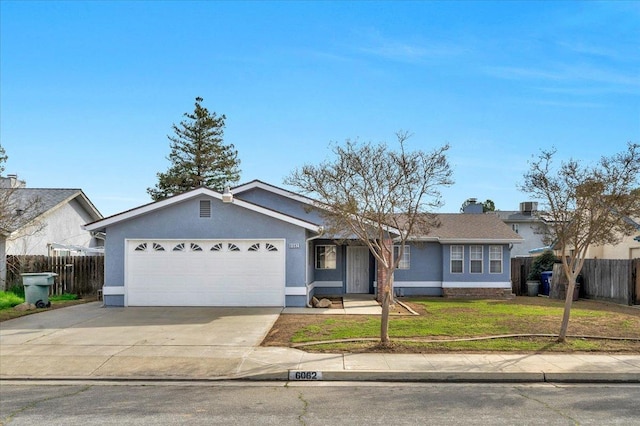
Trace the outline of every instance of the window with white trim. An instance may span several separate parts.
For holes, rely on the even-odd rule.
[[[483,271],[483,246],[479,245],[471,245],[469,254],[470,262],[470,273],[475,274],[481,274]]]
[[[336,269],[336,253],[337,253],[335,245],[317,245],[315,255],[316,263],[316,269]]]
[[[510,225],[512,226],[512,230],[517,233],[519,233],[519,225],[514,223],[514,224]]]
[[[503,250],[502,246],[490,246],[489,249],[490,273],[502,273],[503,257]]]
[[[399,263],[398,264],[397,269],[410,269],[410,246],[408,245],[404,245],[402,256]],[[398,258],[398,255],[400,251],[400,246],[395,244],[394,249],[394,260]]]
[[[451,273],[463,273],[464,253],[464,246],[460,245],[452,245],[450,248],[450,267]]]

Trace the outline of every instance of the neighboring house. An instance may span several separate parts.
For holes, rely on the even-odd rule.
[[[38,255],[69,254],[87,254],[102,251],[96,247],[103,245],[102,240],[97,239],[93,234],[83,229],[83,224],[103,218],[81,189],[52,189],[26,188],[24,182],[19,180],[14,176],[0,177],[0,192],[2,223],[0,234],[0,284],[4,285],[6,266],[6,255]]]
[[[640,236],[635,233],[631,235],[623,237],[619,243],[614,245],[609,244],[596,246],[590,246],[587,252],[586,258],[601,259],[633,259],[640,258]],[[640,221],[626,218],[627,222],[635,227],[638,232],[640,232]]]
[[[257,180],[222,193],[203,187],[160,201],[152,203],[85,225],[87,231],[105,233],[105,285],[102,290],[106,306],[306,306],[314,295],[361,293],[375,293],[375,260],[364,245],[338,242],[323,234],[323,220],[315,201]],[[408,245],[399,268],[395,273],[396,294],[500,296],[511,295],[510,270],[510,249],[522,239],[494,215],[472,214],[438,214],[441,226],[426,235],[416,235]]]
[[[549,244],[547,227],[546,223],[537,213],[537,202],[521,202],[519,211],[503,211],[499,210],[492,212],[496,215],[515,232],[523,238],[522,244],[514,247],[511,253],[512,257],[528,257],[534,255],[536,249],[544,248]]]

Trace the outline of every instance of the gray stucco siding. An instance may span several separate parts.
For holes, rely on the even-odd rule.
[[[202,196],[150,212],[144,215],[106,227],[105,286],[124,286],[125,243],[126,239],[194,239],[284,239],[286,250],[286,287],[305,287],[305,245],[306,229],[232,204],[226,204],[214,198]],[[206,199],[212,201],[211,218],[199,218],[199,202]],[[291,244],[300,248],[289,248]]]
[[[438,243],[410,243],[410,269],[397,269],[394,273],[394,282],[396,286],[400,286],[402,281],[442,281],[443,274],[442,251],[442,246]]]
[[[313,223],[319,224],[323,222],[320,212],[309,205],[265,190],[260,188],[254,188],[241,193],[236,196],[240,199],[274,210],[278,211],[284,214],[304,220]]]

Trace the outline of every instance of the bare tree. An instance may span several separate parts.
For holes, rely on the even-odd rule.
[[[431,212],[442,205],[439,187],[452,184],[452,173],[446,155],[448,145],[435,149],[431,152],[418,151],[406,151],[405,144],[410,135],[403,131],[396,133],[399,149],[393,150],[383,143],[377,144],[347,140],[344,146],[333,146],[334,159],[317,165],[306,165],[290,174],[284,181],[321,202],[321,210],[327,225],[325,233],[336,239],[360,241],[367,246],[378,263],[378,301],[382,303],[381,334],[381,345],[390,344],[388,330],[389,308],[393,294],[393,273],[400,261],[407,238],[415,232],[425,232],[430,228],[437,225],[436,218]],[[393,256],[393,243],[400,245],[397,257]]]
[[[564,311],[558,341],[565,341],[576,282],[584,263],[589,245],[614,244],[620,242],[623,237],[631,234],[634,229],[627,219],[640,217],[640,191],[639,187],[640,165],[640,145],[629,142],[626,150],[610,157],[603,157],[594,165],[585,165],[573,159],[560,163],[559,167],[555,166],[553,161],[556,150],[543,150],[539,156],[530,163],[530,169],[525,175],[521,189],[542,201],[542,207],[539,212],[545,219],[555,249],[559,251],[562,262],[563,271],[568,281]]]
[[[35,235],[44,229],[45,225],[38,217],[42,203],[39,197],[24,197],[23,182],[18,180],[16,175],[6,177],[0,176],[0,291],[6,288],[6,259],[5,252],[7,241],[12,241],[19,238]],[[0,144],[0,175],[4,172],[7,158],[4,148]]]

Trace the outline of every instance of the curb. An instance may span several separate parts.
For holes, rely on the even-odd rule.
[[[618,373],[611,373],[589,372],[580,373],[576,372],[564,372],[560,373],[545,373],[545,382],[552,382],[575,383],[640,383],[640,372]]]
[[[289,370],[285,372],[280,372],[257,374],[241,377],[235,377],[234,380],[307,382],[312,381],[337,381],[388,382],[467,383],[547,383],[551,382],[574,383],[640,383],[640,373],[605,373],[583,372],[561,373],[529,372],[462,372],[440,371],[396,371],[358,370],[346,371],[342,370],[316,371],[318,379],[292,379],[292,373],[303,372],[299,370]]]
[[[627,384],[640,383],[640,372],[622,373],[580,372],[504,372],[464,372],[442,371],[398,371],[358,370],[346,371],[342,370],[316,371],[316,379],[293,379],[296,373],[302,370],[285,370],[281,371],[243,375],[207,377],[157,376],[77,376],[73,377],[55,376],[4,376],[0,377],[0,382],[11,381],[33,382],[38,381],[69,381],[122,382],[192,382],[211,383],[225,381],[244,381],[317,382],[413,382],[436,383],[587,383],[614,383]]]

